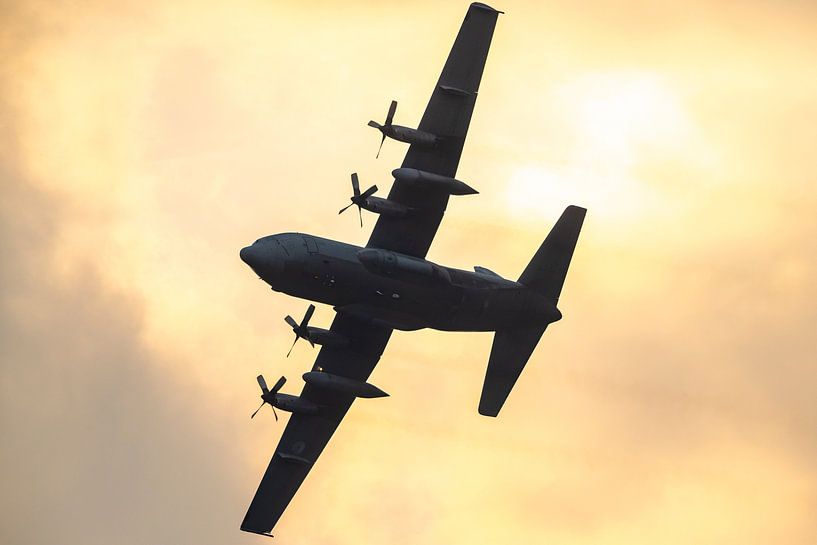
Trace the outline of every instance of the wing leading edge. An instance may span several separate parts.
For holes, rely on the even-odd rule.
[[[412,143],[401,166],[454,178],[457,170],[477,96],[478,91],[499,11],[480,3],[472,3],[469,8],[417,130],[435,134],[440,140],[433,149]],[[404,218],[380,216],[366,247],[383,248],[418,257],[425,257],[442,219],[449,197],[447,192],[401,181],[396,179],[387,198],[417,210]]]

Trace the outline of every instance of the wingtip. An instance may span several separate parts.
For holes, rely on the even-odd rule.
[[[479,2],[474,2],[469,6],[474,8],[481,9],[499,14],[504,14],[505,12],[496,9],[486,4]]]
[[[270,531],[266,531],[254,529],[249,528],[242,525],[240,528],[240,530],[245,532],[252,533],[263,536],[272,538],[275,536],[271,533],[271,529]]]
[[[483,416],[495,418],[499,415],[499,409],[491,407],[492,408],[485,407],[481,405],[478,409],[478,413]]]
[[[571,213],[579,215],[583,217],[587,214],[587,209],[583,207],[576,205],[570,205],[565,209],[565,213]]]

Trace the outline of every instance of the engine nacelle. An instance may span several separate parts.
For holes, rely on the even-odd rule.
[[[375,274],[406,280],[436,281],[448,284],[452,281],[447,270],[431,262],[421,259],[396,253],[391,251],[379,249],[364,249],[357,253],[358,258],[367,270]]]
[[[400,218],[408,216],[413,210],[412,208],[397,202],[388,199],[371,196],[367,200],[364,208],[372,212],[383,216]]]
[[[348,338],[336,332],[322,328],[314,327],[308,327],[309,340],[315,344],[332,348],[342,348],[347,347],[350,343]]]
[[[477,194],[477,191],[460,180],[421,170],[409,168],[398,168],[391,173],[398,180],[405,183],[415,185],[423,185],[440,189],[452,195],[462,195]]]
[[[319,406],[312,402],[293,395],[281,393],[276,393],[273,406],[287,412],[298,414],[317,414],[321,410]]]
[[[438,137],[434,134],[408,127],[397,125],[389,125],[385,134],[393,139],[407,143],[430,148],[434,147],[438,141]]]

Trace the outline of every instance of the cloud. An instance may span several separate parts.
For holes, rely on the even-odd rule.
[[[479,264],[515,279],[568,199],[591,207],[560,305],[566,318],[549,329],[499,419],[489,421],[474,414],[491,335],[396,332],[372,380],[393,397],[355,405],[276,531],[290,543],[690,543],[811,543],[816,490],[814,389],[815,168],[810,154],[815,116],[810,52],[815,34],[797,8],[696,5],[684,9],[599,2],[593,10],[519,3],[504,6],[460,172],[482,195],[452,201],[430,257],[459,268]],[[425,9],[279,5],[155,2],[130,7],[91,5],[72,11],[29,2],[15,8],[3,30],[0,237],[2,379],[0,469],[4,483],[0,541],[14,543],[256,542],[236,529],[282,428],[265,419],[250,421],[257,372],[287,374],[290,388],[315,355],[303,345],[285,360],[289,333],[280,317],[301,312],[306,303],[270,293],[237,258],[237,249],[263,234],[294,229],[363,244],[368,233],[335,212],[347,199],[349,171],[383,187],[405,148],[392,141],[375,162],[376,135],[364,124],[396,97],[402,123],[418,118],[462,12],[460,7]],[[327,325],[332,310],[319,307],[313,323]]]
[[[3,431],[0,462],[4,490],[0,498],[0,541],[19,544],[58,543],[181,543],[222,542],[235,536],[246,490],[238,490],[224,461],[230,458],[229,434],[205,423],[196,382],[188,383],[164,369],[172,364],[143,341],[144,306],[138,295],[111,288],[91,257],[66,269],[56,259],[61,229],[75,220],[76,210],[60,198],[36,189],[19,166],[13,128],[17,112],[3,107],[0,116],[8,122],[0,168],[3,199],[0,203],[0,249],[3,255],[0,286],[0,344],[4,369],[0,384],[0,427]],[[232,512],[222,509],[224,501],[236,507]]]

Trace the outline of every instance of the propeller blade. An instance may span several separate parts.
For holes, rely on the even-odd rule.
[[[338,214],[340,214],[342,213],[355,204],[356,203],[351,203],[351,204],[339,210]]]
[[[296,332],[295,337],[295,339],[291,347],[286,356],[287,358],[290,355],[293,349],[299,338],[300,338],[298,334]]]
[[[381,140],[380,146],[377,153],[376,158],[376,159],[379,158],[379,154],[382,149],[382,147],[386,137],[385,132]]]
[[[392,124],[392,122],[397,106],[397,102],[393,100],[392,100],[390,105],[385,123],[386,127]]]
[[[300,327],[302,328],[306,328],[315,310],[315,304],[310,304],[301,322]]]
[[[267,385],[267,384],[262,374],[257,376],[257,381],[263,393],[267,393],[269,391]]]
[[[368,189],[360,195],[362,199],[366,199],[371,196],[378,191],[378,188],[375,184]]]
[[[287,315],[284,320],[289,325],[294,329],[297,329],[298,325],[296,321],[289,315]]]
[[[278,420],[277,411],[276,413],[274,405],[271,405],[274,415],[276,423]]]
[[[254,417],[266,403],[266,401],[264,401],[259,407],[259,408],[255,410],[256,411],[252,413],[251,418],[251,419],[254,418]]]
[[[351,176],[351,180],[353,189],[353,193],[356,197],[360,195],[359,182],[358,176],[357,173],[352,173]]]
[[[378,129],[379,131],[382,127],[380,124],[373,120],[371,120],[366,124],[369,126]]]
[[[281,376],[274,386],[272,390],[270,391],[273,393],[277,393],[283,386],[286,382],[286,378],[283,376]]]
[[[361,228],[363,227],[362,216],[362,208],[358,203],[359,218],[360,222],[360,226]]]

